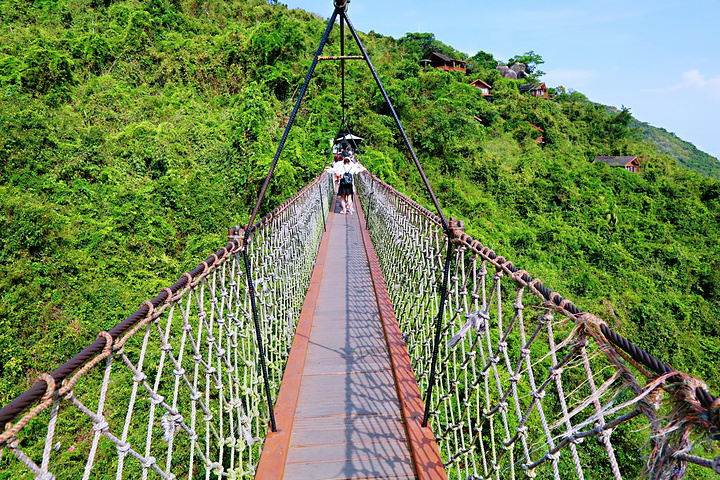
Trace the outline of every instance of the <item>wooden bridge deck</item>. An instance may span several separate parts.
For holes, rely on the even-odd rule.
[[[278,431],[267,435],[256,479],[386,479],[445,478],[431,430],[420,427],[422,403],[387,295],[374,252],[367,236],[362,215],[340,215],[338,202],[334,202],[296,334],[275,409]]]

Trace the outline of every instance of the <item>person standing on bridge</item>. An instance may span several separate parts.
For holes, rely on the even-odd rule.
[[[366,170],[361,164],[350,162],[350,157],[344,157],[342,163],[336,163],[333,170],[336,176],[340,175],[338,194],[340,195],[341,199],[342,214],[352,214],[353,212],[352,198],[354,186],[353,175]]]
[[[343,162],[343,156],[339,153],[335,153],[332,164],[329,171],[333,172],[334,180],[334,190],[337,195],[338,192],[339,183],[340,179],[340,174],[336,173],[337,169]]]

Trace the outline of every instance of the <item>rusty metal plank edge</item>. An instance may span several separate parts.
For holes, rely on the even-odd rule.
[[[279,392],[275,407],[278,432],[272,432],[268,431],[255,476],[255,480],[275,480],[283,477],[300,387],[313,320],[316,302],[319,294],[321,281],[327,255],[331,226],[331,222],[327,222],[326,230],[323,235],[307,293],[304,301]],[[332,201],[331,213],[335,210],[336,196]]]
[[[365,218],[360,202],[354,202],[357,206],[357,212],[360,222],[363,241],[365,246],[378,305],[389,348],[396,383],[416,471],[419,480],[445,480],[447,477],[432,428],[421,426],[424,410],[424,404],[413,371],[408,353],[402,340],[402,336],[386,286],[375,251],[366,228]]]

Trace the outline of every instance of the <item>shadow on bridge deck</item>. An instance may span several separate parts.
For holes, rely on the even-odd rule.
[[[390,478],[395,479],[446,478],[431,431],[421,427],[422,403],[385,289],[369,238],[364,238],[362,215],[342,215],[334,201],[302,313],[276,405],[278,432],[268,434],[258,468],[256,479],[303,479]]]

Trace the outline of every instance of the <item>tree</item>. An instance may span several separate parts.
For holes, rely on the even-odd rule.
[[[494,69],[497,67],[498,63],[494,58],[492,54],[487,53],[483,51],[480,51],[468,59],[467,68],[467,73],[472,74],[477,73],[482,70]]]
[[[399,39],[399,44],[413,54],[418,60],[433,52],[440,53],[458,59],[465,59],[466,55],[435,39],[434,33],[412,33],[408,32],[405,36]]]

